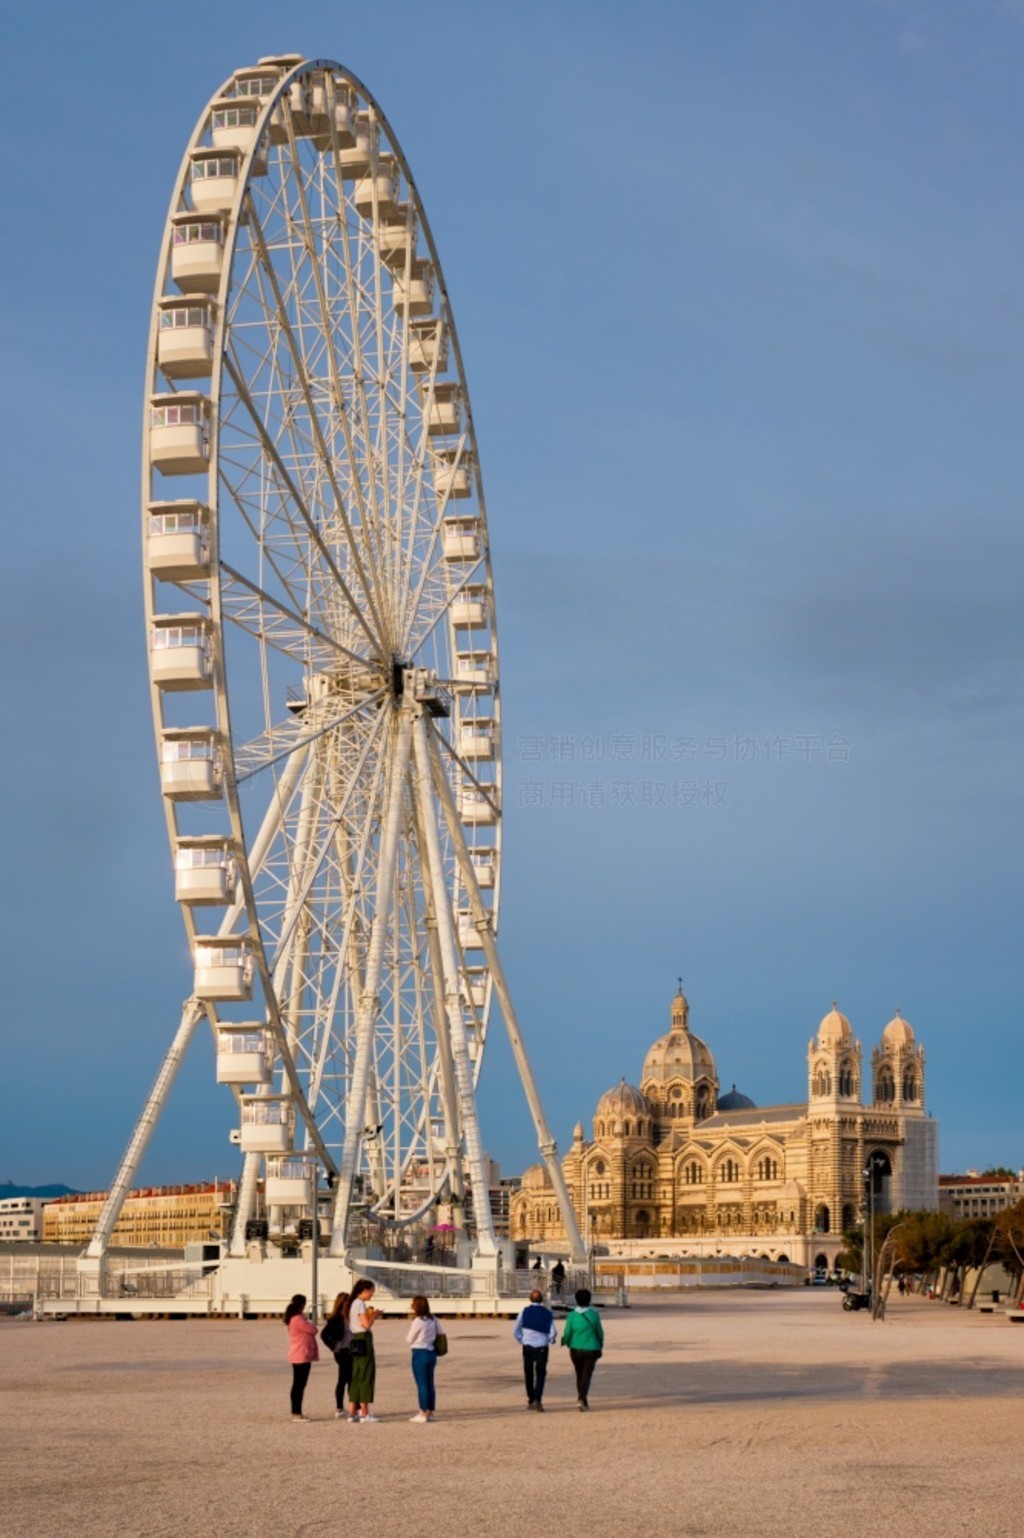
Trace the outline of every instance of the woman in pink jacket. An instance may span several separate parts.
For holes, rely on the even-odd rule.
[[[302,1413],[303,1398],[312,1363],[319,1359],[316,1326],[305,1317],[306,1295],[296,1294],[291,1300],[284,1313],[284,1321],[288,1329],[289,1341],[288,1359],[292,1366],[291,1409],[293,1421],[304,1421],[310,1419]]]

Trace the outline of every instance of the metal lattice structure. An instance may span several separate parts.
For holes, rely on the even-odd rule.
[[[407,162],[384,115],[361,81],[337,63],[283,56],[234,73],[201,113],[175,184],[157,274],[148,357],[142,497],[152,707],[176,889],[195,965],[194,991],[118,1175],[89,1253],[101,1255],[188,1041],[203,1017],[215,1032],[218,1078],[236,1096],[244,1164],[230,1247],[241,1255],[260,1189],[278,1228],[310,1209],[310,1168],[315,1161],[334,1184],[331,1253],[344,1255],[354,1208],[392,1225],[418,1221],[438,1199],[488,1189],[475,1095],[496,993],[508,1025],[541,1143],[566,1213],[572,1213],[526,1059],[496,952],[501,843],[501,717],[495,608],[479,457],[455,324],[431,231]],[[480,1253],[496,1248],[487,1202],[474,1203]]]

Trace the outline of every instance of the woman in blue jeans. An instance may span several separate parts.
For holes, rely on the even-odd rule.
[[[412,1348],[412,1369],[417,1388],[419,1412],[410,1419],[414,1422],[426,1423],[434,1419],[435,1401],[434,1378],[437,1358],[436,1353],[436,1342],[440,1327],[431,1313],[429,1303],[425,1296],[417,1295],[412,1298],[410,1311],[412,1322],[407,1335],[407,1342]]]

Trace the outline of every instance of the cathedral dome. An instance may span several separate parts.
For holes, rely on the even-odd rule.
[[[525,1190],[532,1190],[543,1189],[549,1185],[548,1171],[543,1164],[538,1163],[528,1167],[521,1176],[521,1188]]]
[[[671,1029],[668,1034],[658,1039],[650,1048],[645,1059],[642,1074],[643,1082],[653,1080],[662,1084],[676,1077],[692,1081],[703,1075],[713,1079],[716,1075],[714,1060],[710,1050],[702,1039],[688,1029],[688,1002],[680,990],[673,1001]]]
[[[834,1001],[833,1007],[823,1018],[819,1025],[817,1034],[819,1047],[834,1047],[852,1044],[852,1032],[849,1020],[840,1013]]]
[[[897,1009],[895,1016],[885,1027],[882,1034],[882,1042],[884,1046],[892,1048],[901,1048],[912,1047],[915,1042],[914,1032],[909,1023],[903,1019]]]
[[[757,1108],[755,1102],[747,1096],[737,1090],[734,1083],[731,1092],[718,1097],[717,1104],[718,1111],[733,1111]]]
[[[638,1089],[622,1079],[619,1084],[606,1091],[599,1101],[595,1112],[596,1116],[614,1117],[619,1116],[653,1116],[654,1108],[646,1096]]]

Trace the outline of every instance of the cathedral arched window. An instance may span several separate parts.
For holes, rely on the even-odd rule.
[[[636,1215],[635,1223],[636,1225],[636,1236],[642,1239],[648,1237],[650,1224],[650,1220],[649,1213],[645,1210],[641,1209]]]
[[[624,1135],[627,1137],[631,1135],[631,1124],[627,1119],[624,1124]]]
[[[826,1204],[822,1204],[815,1210],[814,1227],[817,1232],[826,1234],[830,1232],[830,1209]]]
[[[908,1065],[904,1070],[902,1088],[903,1099],[907,1102],[915,1102],[918,1098],[917,1076],[913,1066]]]
[[[718,1170],[718,1176],[720,1181],[726,1183],[734,1183],[738,1181],[740,1177],[739,1165],[732,1158],[728,1158],[723,1161]]]
[[[814,1080],[814,1092],[816,1096],[825,1097],[830,1096],[832,1086],[830,1073],[825,1065],[819,1065],[815,1071]]]
[[[883,1065],[877,1074],[876,1089],[876,1100],[882,1104],[891,1104],[895,1099],[895,1085],[892,1070],[888,1065]]]
[[[848,1058],[841,1063],[839,1071],[839,1092],[841,1096],[853,1096],[853,1070],[851,1062]]]
[[[703,1183],[703,1170],[699,1163],[695,1161],[690,1161],[684,1166],[683,1173],[683,1179],[685,1184],[690,1185],[697,1185]]]

